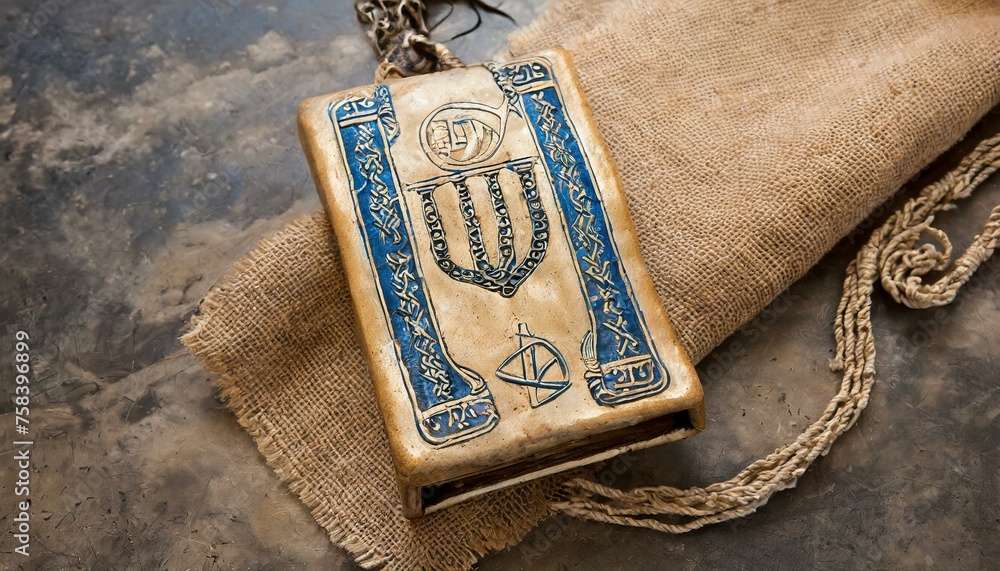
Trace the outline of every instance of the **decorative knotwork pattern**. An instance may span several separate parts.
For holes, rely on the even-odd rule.
[[[441,351],[438,342],[427,333],[429,325],[425,310],[415,295],[417,288],[415,277],[410,270],[412,259],[411,255],[394,252],[387,255],[386,259],[391,271],[390,283],[394,292],[400,300],[399,313],[409,327],[413,347],[420,355],[418,367],[421,377],[432,384],[434,395],[443,400],[451,398],[451,383],[440,357]]]
[[[351,175],[354,204],[363,215],[358,219],[358,227],[367,249],[369,262],[379,288],[385,318],[392,334],[423,438],[433,445],[444,446],[472,438],[492,429],[499,419],[487,386],[481,375],[454,362],[448,354],[445,342],[440,338],[435,316],[412,245],[412,238],[393,170],[390,148],[399,131],[388,87],[378,86],[372,98],[351,98],[330,109],[331,118],[337,126],[345,149],[352,149],[346,156]]]
[[[605,256],[607,246],[599,234],[594,230],[595,216],[590,207],[590,200],[581,182],[576,160],[565,145],[568,136],[553,116],[554,106],[536,94],[530,97],[539,116],[539,127],[547,135],[542,144],[556,159],[557,170],[553,174],[558,191],[570,197],[574,210],[572,220],[569,225],[574,247],[583,248],[586,253],[579,257],[582,272],[589,276],[598,287],[604,318],[599,321],[599,325],[613,332],[616,340],[616,352],[622,357],[635,355],[639,345],[638,341],[628,330],[628,324],[624,317],[624,308],[619,301],[623,296],[611,277],[609,267],[612,262]]]
[[[501,90],[507,102],[509,110],[514,113],[520,115],[520,109],[518,104],[520,97],[513,84],[513,78],[509,71],[502,66],[494,63],[485,64],[490,71],[497,85]]]
[[[387,240],[394,244],[399,244],[403,239],[401,231],[402,221],[398,215],[394,197],[390,196],[388,186],[380,179],[383,172],[381,151],[375,147],[375,136],[374,127],[368,124],[359,126],[358,131],[360,135],[354,151],[355,157],[362,165],[365,178],[362,189],[368,189],[373,199],[368,209],[372,216],[373,224],[379,231],[383,241]]]

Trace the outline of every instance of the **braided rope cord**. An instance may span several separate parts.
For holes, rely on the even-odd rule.
[[[421,73],[425,73],[463,67],[463,62],[456,56],[442,43],[431,40],[425,35],[417,32],[407,31],[402,34],[397,48],[387,54],[376,69],[375,74],[375,83],[382,83],[387,79],[393,79]],[[401,64],[396,54],[415,52],[422,54],[426,58],[417,64],[410,64],[411,58],[405,58],[406,64]]]
[[[359,0],[354,4],[358,18],[366,27],[366,33],[379,55],[380,63],[375,72],[375,83],[382,83],[386,80],[461,67],[464,63],[443,44],[430,39],[430,29],[427,24],[427,7],[424,0]]]
[[[746,467],[732,479],[704,487],[681,489],[665,486],[641,487],[623,491],[585,479],[575,479],[567,483],[553,509],[576,517],[614,524],[646,528],[669,533],[684,533],[712,524],[743,517],[763,506],[775,492],[794,486],[797,480],[818,457],[825,454],[837,438],[852,427],[868,404],[875,377],[875,348],[871,317],[872,292],[877,281],[896,301],[915,309],[948,305],[981,264],[991,257],[1000,240],[1000,205],[994,208],[984,229],[948,271],[932,284],[922,281],[929,272],[947,270],[952,252],[951,242],[942,231],[931,226],[937,213],[955,208],[953,202],[967,197],[1000,167],[1000,134],[980,143],[960,164],[899,209],[876,231],[848,265],[834,327],[836,354],[830,369],[843,372],[840,388],[820,417],[791,443]],[[940,251],[931,244],[914,245],[926,231],[943,247]],[[664,522],[660,516],[673,516]]]

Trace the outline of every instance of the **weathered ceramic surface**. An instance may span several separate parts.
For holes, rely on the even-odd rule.
[[[643,264],[619,182],[563,52],[550,52],[504,64],[486,64],[315,98],[303,104],[299,114],[300,135],[318,186],[336,231],[397,468],[405,512],[412,516],[506,485],[603,458],[613,453],[688,437],[703,428],[702,393],[696,374],[677,342]],[[610,432],[659,419],[658,430],[635,430],[611,438]],[[454,483],[478,475],[476,487]],[[443,494],[444,483],[462,491]]]
[[[33,559],[25,564],[10,555],[11,448],[0,446],[1,567],[32,569],[357,569],[345,552],[333,547],[311,516],[265,465],[253,442],[216,399],[207,378],[175,340],[198,300],[255,242],[320,206],[295,134],[295,107],[304,98],[369,82],[376,63],[349,13],[350,1],[281,3],[192,0],[156,4],[117,0],[67,2],[0,66],[0,174],[3,294],[0,298],[0,337],[5,348],[19,327],[31,331],[37,381],[33,488],[39,495]],[[925,312],[896,307],[877,294],[874,308],[879,374],[869,407],[854,428],[798,482],[750,518],[677,537],[556,517],[545,522],[519,545],[484,560],[479,569],[677,569],[994,567],[999,560],[1000,374],[1000,261],[993,260],[951,306]],[[770,308],[697,365],[706,391],[709,427],[694,439],[623,456],[599,476],[616,487],[651,484],[698,485],[730,477],[746,464],[791,439],[821,412],[840,378],[825,366],[832,349],[831,326],[845,266],[865,234],[863,230],[847,239]],[[1000,200],[1000,179],[994,177],[958,212],[941,216],[959,248]],[[490,17],[483,29],[449,44],[468,61],[490,60],[512,26]],[[37,2],[4,2],[0,42],[40,10]],[[541,3],[507,0],[503,7],[527,24]],[[0,440],[12,441],[10,403],[0,407]],[[468,14],[438,30],[445,39],[476,19]],[[970,139],[1000,130],[998,111]],[[902,206],[904,193],[887,207]]]

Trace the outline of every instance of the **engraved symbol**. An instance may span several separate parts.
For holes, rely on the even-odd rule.
[[[408,185],[406,189],[420,193],[423,217],[431,242],[431,252],[438,267],[452,279],[478,286],[507,298],[512,297],[543,259],[547,249],[549,237],[549,223],[541,202],[533,171],[535,157],[527,157],[502,164],[476,168]],[[460,210],[463,218],[474,269],[459,266],[451,258],[435,195],[437,189],[450,183],[458,194]],[[517,174],[523,198],[527,206],[531,225],[531,238],[528,252],[520,260],[514,248],[514,232],[505,198],[499,180],[499,173],[506,168]],[[467,180],[481,176],[486,182],[497,228],[498,249],[495,266],[491,261],[483,242],[482,231]]]
[[[509,298],[515,294],[520,284],[527,279],[544,257],[548,244],[549,223],[540,199],[533,170],[537,157],[527,157],[489,166],[474,166],[493,158],[502,143],[510,114],[521,115],[515,102],[506,96],[504,102],[496,108],[478,102],[456,102],[443,105],[427,116],[420,126],[421,144],[424,152],[432,163],[451,174],[407,185],[407,189],[418,192],[421,197],[423,217],[431,240],[431,252],[439,268],[454,280],[475,285]],[[434,193],[440,187],[452,184],[457,194],[474,269],[461,267],[452,260]],[[522,196],[527,206],[531,225],[531,238],[528,252],[519,259],[514,248],[514,231],[499,175],[506,168],[517,174]],[[497,255],[493,264],[484,245],[482,230],[468,182],[478,176],[485,180],[497,229]]]
[[[495,109],[480,103],[467,102],[442,106],[428,116],[421,126],[422,139],[421,143],[427,156],[439,167],[448,170],[485,161],[494,155],[499,147],[505,131],[505,120]]]
[[[556,398],[570,386],[568,367],[561,353],[548,341],[532,334],[525,323],[519,323],[518,332],[519,349],[512,354],[497,368],[496,375],[502,380],[510,383],[528,387],[529,399],[532,408],[537,408]]]

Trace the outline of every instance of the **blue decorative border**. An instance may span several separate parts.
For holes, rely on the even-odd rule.
[[[371,98],[352,98],[331,106],[328,113],[344,150],[345,164],[350,176],[359,229],[365,243],[373,276],[379,289],[383,309],[414,410],[418,429],[425,440],[434,445],[450,445],[490,431],[500,420],[485,380],[477,373],[452,361],[442,340],[420,267],[412,245],[413,232],[399,189],[389,149],[399,133],[388,86],[379,85]]]
[[[576,130],[565,111],[563,101],[549,63],[542,58],[502,66],[491,64],[490,69],[498,86],[510,102],[516,104],[528,123],[540,152],[561,211],[564,230],[574,252],[581,291],[589,303],[592,328],[582,339],[581,356],[588,369],[586,379],[596,403],[612,406],[641,399],[662,392],[669,384],[669,372],[657,352],[623,266],[588,160],[580,144]]]
[[[432,445],[446,446],[485,434],[498,424],[500,418],[485,380],[477,372],[455,363],[448,353],[413,245],[414,233],[391,156],[391,147],[400,133],[388,86],[378,85],[371,97],[354,97],[329,106],[329,116],[338,137],[351,183],[353,203],[382,307],[421,436]],[[588,303],[591,326],[582,336],[581,358],[587,368],[588,387],[597,404],[612,406],[645,398],[664,391],[671,377],[657,352],[625,271],[590,165],[568,114],[549,62],[540,58],[519,63],[488,66],[511,111],[526,120],[560,209],[560,223],[573,251],[580,291]]]

